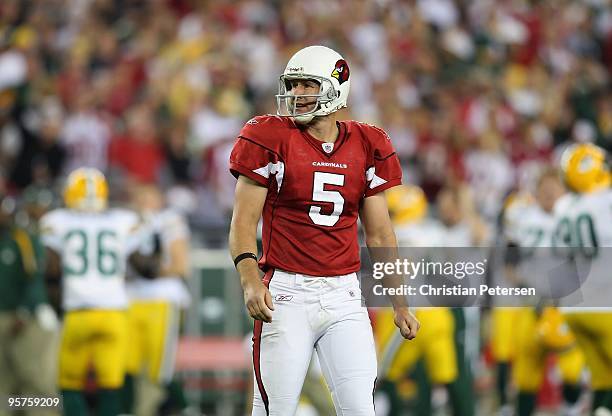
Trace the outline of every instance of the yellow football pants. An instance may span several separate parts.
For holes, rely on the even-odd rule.
[[[180,312],[177,306],[165,301],[133,301],[128,311],[129,323],[130,341],[127,352],[127,373],[137,376],[144,369],[152,382],[159,383],[171,381],[174,374],[174,368],[178,341]]]
[[[563,382],[567,384],[574,384],[578,383],[585,365],[584,356],[578,347],[573,336],[566,334],[558,334],[555,341],[552,335],[544,334],[542,328],[550,323],[547,319],[548,312],[539,317],[533,308],[520,308],[514,330],[517,340],[517,349],[513,367],[513,376],[515,384],[520,391],[536,393],[542,384],[546,367],[546,358],[548,354],[554,352],[553,347],[558,348],[557,355],[557,363]],[[568,330],[560,327],[555,330],[562,333]],[[556,316],[558,312],[551,309],[550,312]]]
[[[565,318],[576,338],[580,349],[584,352],[586,363],[590,370],[591,374],[591,385],[594,390],[605,390],[612,389],[612,312],[577,312],[565,314]]]
[[[446,307],[417,309],[415,314],[421,325],[418,335],[414,340],[410,341],[403,339],[394,323],[392,310],[386,309],[379,312],[376,318],[375,335],[379,352],[381,375],[391,381],[397,381],[405,376],[420,358],[424,358],[427,374],[431,382],[435,384],[447,384],[455,380],[457,376],[457,360],[454,342],[454,321],[451,311]]]
[[[60,388],[68,390],[83,390],[88,369],[93,365],[96,375],[97,385],[104,389],[115,389],[121,387],[123,383],[125,370],[125,359],[127,338],[126,315],[124,311],[114,310],[79,310],[68,312],[65,316],[60,349],[59,378]]]
[[[496,362],[509,362],[514,358],[517,347],[517,341],[515,327],[521,308],[509,307],[497,307],[493,309],[491,317],[491,341],[492,355]]]

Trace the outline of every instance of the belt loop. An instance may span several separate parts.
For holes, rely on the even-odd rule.
[[[304,280],[304,275],[295,273],[295,285],[298,286],[303,286]]]

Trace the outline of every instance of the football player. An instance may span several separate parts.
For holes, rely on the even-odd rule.
[[[441,239],[444,250],[435,253],[444,255],[446,261],[465,261],[476,255],[481,260],[482,248],[490,241],[491,232],[489,227],[475,209],[474,200],[468,187],[461,184],[442,188],[437,196],[438,219],[441,225]],[[452,307],[451,311],[454,318],[454,335],[458,374],[456,379],[450,386],[452,396],[462,398],[454,402],[456,414],[467,415],[472,415],[476,413],[475,404],[474,379],[473,372],[480,353],[480,313],[477,307]]]
[[[511,365],[516,355],[516,340],[513,334],[513,326],[520,312],[518,308],[505,305],[498,305],[494,297],[491,301],[491,308],[489,317],[488,334],[487,334],[492,358],[495,364],[496,376],[496,390],[499,408],[498,415],[503,416],[514,414],[514,406],[510,402],[508,387],[512,377]],[[494,242],[494,264],[491,275],[491,279],[497,279],[496,283],[505,286],[511,286],[515,284],[510,279],[515,275],[507,273],[506,258],[510,253],[515,253],[517,249],[508,243],[508,219],[507,211],[511,208],[516,212],[524,205],[534,204],[532,193],[521,191],[514,191],[507,196],[496,222],[496,238]]]
[[[512,341],[516,349],[512,371],[515,384],[518,390],[517,409],[517,416],[528,416],[534,413],[536,402],[536,395],[542,384],[546,367],[546,359],[549,353],[557,353],[558,365],[563,383],[563,395],[565,404],[560,414],[575,415],[580,412],[576,405],[580,392],[579,382],[584,365],[584,358],[576,343],[575,338],[565,323],[559,311],[551,306],[543,308],[526,307],[512,308],[513,320]],[[513,286],[539,286],[538,281],[545,275],[537,264],[549,264],[555,221],[553,210],[555,202],[564,194],[564,188],[557,170],[550,169],[544,171],[537,180],[535,202],[528,198],[518,199],[508,205],[504,215],[504,228],[508,246],[506,258],[506,275]]]
[[[424,326],[414,343],[404,343],[399,335],[394,329],[392,311],[381,309],[376,316],[375,334],[379,351],[379,372],[381,380],[387,380],[397,384],[402,380],[420,359],[424,360],[428,379],[432,384],[446,386],[457,379],[457,363],[454,339],[454,319],[450,308],[444,307],[417,308],[415,315]],[[427,219],[427,201],[424,193],[420,187],[402,185],[386,191],[387,200],[398,241],[399,247],[421,247],[425,249],[442,245],[442,231],[438,223]],[[422,404],[423,408],[420,414],[431,414],[431,399],[428,403]],[[400,410],[392,407],[391,414]],[[459,398],[451,394],[451,401]],[[453,405],[454,408],[461,408],[461,405]]]
[[[567,322],[575,335],[591,373],[591,386],[594,391],[593,408],[612,410],[612,312],[611,304],[612,282],[610,278],[610,256],[604,251],[612,246],[612,191],[610,187],[611,180],[606,151],[592,144],[573,144],[563,152],[561,160],[562,175],[567,186],[571,192],[567,194],[558,201],[555,207],[556,226],[554,238],[554,245],[567,254],[572,267],[565,267],[564,270],[576,270],[575,277],[580,279],[579,290],[560,299]],[[559,284],[576,283],[565,281]]]
[[[159,390],[164,389],[172,383],[179,332],[179,321],[181,309],[188,307],[190,296],[184,283],[189,271],[189,261],[190,235],[188,225],[182,216],[177,212],[165,207],[164,197],[156,186],[144,185],[136,188],[134,195],[135,207],[144,219],[143,228],[148,229],[150,236],[149,247],[142,248],[153,254],[161,256],[160,270],[150,272],[128,282],[127,288],[130,301],[128,317],[131,341],[128,348],[126,389],[133,389],[133,380],[145,369],[148,380]],[[156,414],[163,394],[150,394],[136,398],[136,414]],[[128,411],[132,411],[130,403],[127,403]]]
[[[16,224],[16,200],[6,196],[0,191],[0,373],[0,396],[5,397],[11,395],[26,396],[52,396],[57,394],[55,381],[56,343],[57,319],[53,311],[47,303],[44,288],[44,249],[37,234]],[[28,409],[23,415],[39,414],[39,409]],[[0,415],[15,414],[7,408],[0,410]],[[55,415],[56,411],[44,414]]]
[[[120,399],[119,390],[124,380],[127,334],[126,310],[128,302],[124,281],[127,257],[139,244],[138,231],[139,218],[135,213],[125,210],[107,208],[108,187],[104,176],[100,171],[90,168],[81,168],[74,171],[68,176],[64,191],[65,208],[50,211],[41,218],[41,234],[49,256],[47,275],[62,279],[62,307],[65,313],[61,341],[59,363],[59,385],[63,398],[63,410],[66,415],[83,415],[88,413],[83,391],[90,366],[94,368],[98,389],[98,415],[115,415],[120,413]]]
[[[253,415],[294,415],[312,353],[316,350],[338,414],[374,415],[373,390],[377,373],[375,345],[368,314],[361,302],[361,292],[356,273],[360,268],[360,254],[356,222],[359,217],[365,231],[367,247],[386,251],[392,257],[397,255],[397,246],[383,191],[401,184],[401,167],[388,135],[380,128],[353,121],[339,121],[338,111],[347,105],[351,75],[347,62],[335,51],[323,46],[310,46],[299,51],[291,58],[279,80],[278,115],[256,117],[247,122],[236,141],[230,157],[230,171],[238,178],[230,235],[230,251],[239,272],[247,310],[255,320],[253,353],[255,381]],[[395,311],[394,321],[405,338],[415,338],[419,325],[402,298],[392,298]],[[258,221],[263,215],[263,254],[257,258],[256,233]],[[258,263],[265,275],[260,277]]]

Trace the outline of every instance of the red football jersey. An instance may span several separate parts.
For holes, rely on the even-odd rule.
[[[363,199],[401,183],[401,166],[388,135],[377,127],[353,121],[338,122],[340,133],[334,145],[317,140],[287,117],[259,116],[246,123],[235,144],[230,157],[230,170],[234,176],[243,175],[267,187],[268,192],[263,211],[263,254],[258,263],[264,271],[272,267],[292,272],[316,276],[328,276],[348,274],[360,270],[360,256],[357,229],[357,219]]]

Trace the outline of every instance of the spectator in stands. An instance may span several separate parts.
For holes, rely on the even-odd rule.
[[[112,131],[108,122],[98,110],[98,102],[94,91],[83,88],[75,99],[75,106],[66,118],[60,136],[60,143],[67,149],[67,156],[64,166],[64,172],[70,172],[81,167],[93,167],[105,172],[108,165],[108,148],[111,138]]]
[[[162,148],[158,136],[158,128],[153,117],[153,111],[147,103],[142,103],[129,110],[126,119],[126,129],[125,134],[114,138],[110,146],[110,164],[122,170],[124,175],[131,181],[145,183],[156,183],[159,178],[160,172],[164,157]]]
[[[14,160],[11,172],[11,182],[17,187],[22,190],[34,183],[40,185],[52,185],[61,175],[66,156],[66,152],[63,146],[59,141],[59,133],[61,128],[63,115],[58,102],[53,97],[49,97],[41,103],[40,109],[34,109],[30,115],[32,119],[30,128],[26,127],[23,123],[19,123],[21,141],[18,152]]]

